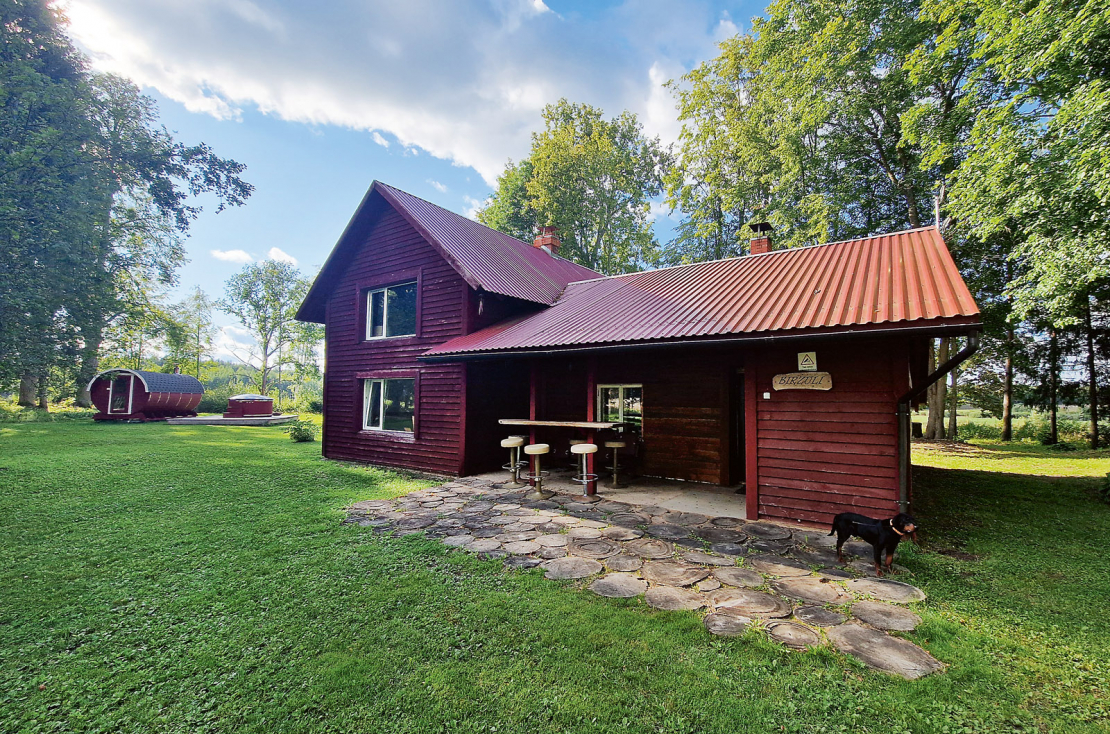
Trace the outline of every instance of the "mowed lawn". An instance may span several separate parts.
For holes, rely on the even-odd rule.
[[[829,649],[789,653],[756,633],[729,640],[709,636],[695,613],[653,611],[641,600],[602,600],[574,585],[545,581],[540,572],[507,572],[498,561],[481,561],[416,535],[392,540],[340,522],[347,503],[402,494],[429,482],[320,459],[318,443],[293,444],[278,429],[93,424],[76,422],[0,424],[0,732],[825,732],[1106,731],[1110,723],[1110,547],[1110,508],[1096,501],[1094,487],[1110,466],[1108,455],[1060,454],[1033,447],[918,451],[917,488],[925,546],[906,550],[902,561],[929,596],[918,631],[907,636],[950,665],[945,673],[911,683],[876,673]]]

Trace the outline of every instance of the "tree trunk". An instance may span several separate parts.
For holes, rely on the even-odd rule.
[[[944,415],[947,401],[947,387],[946,380],[942,378],[930,386],[927,400],[929,412],[925,437],[931,439],[945,439]],[[936,359],[930,367],[930,372],[947,361],[951,338],[940,338]]]
[[[950,396],[950,408],[948,428],[948,438],[952,440],[956,439],[958,434],[957,419],[958,393],[958,367],[951,372],[951,378],[952,382]]]
[[[49,411],[49,401],[47,391],[47,381],[45,377],[38,379],[38,407],[45,411]]]
[[[84,345],[81,354],[81,362],[77,372],[76,403],[79,407],[88,408],[93,407],[90,393],[88,389],[89,384],[99,371],[99,350],[102,340],[103,329],[99,326],[89,328],[87,335],[83,333]],[[82,327],[82,332],[86,331]]]
[[[28,372],[24,372],[20,379],[18,405],[25,407],[35,407],[37,392],[37,377]]]
[[[1050,332],[1050,431],[1048,443],[1052,445],[1058,443],[1057,407],[1058,397],[1058,341],[1055,329]]]
[[[1004,374],[1002,417],[1002,432],[1001,441],[1012,441],[1012,413],[1013,391],[1013,375],[1014,369],[1013,364],[1012,347],[1014,336],[1014,331],[1012,325],[1007,325],[1006,352]]]
[[[1097,378],[1095,368],[1095,360],[1093,330],[1089,297],[1086,302],[1085,317],[1086,342],[1087,350],[1087,366],[1089,374],[1088,380],[1090,411],[1090,446],[1093,450],[1099,447],[1098,405]]]

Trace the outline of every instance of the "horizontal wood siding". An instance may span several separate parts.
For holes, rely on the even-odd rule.
[[[875,517],[890,517],[898,511],[896,399],[905,388],[895,375],[908,373],[907,354],[889,344],[840,344],[804,349],[817,352],[817,369],[831,373],[833,386],[831,391],[794,390],[774,391],[770,385],[774,374],[797,371],[797,352],[774,350],[758,355],[757,424],[758,500],[760,517],[827,524],[837,512],[852,511]]]
[[[459,364],[423,364],[416,357],[431,347],[464,333],[469,288],[455,270],[395,211],[379,201],[379,209],[364,241],[331,295],[327,308],[324,456],[446,474],[458,474],[462,455],[464,394],[464,367]],[[416,435],[361,431],[362,382],[358,375],[388,376],[392,371],[406,377],[417,375]],[[420,284],[418,337],[363,341],[365,327],[361,291],[411,279],[417,272]]]

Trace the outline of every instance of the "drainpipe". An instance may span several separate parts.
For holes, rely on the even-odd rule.
[[[910,448],[910,403],[925,392],[933,384],[973,355],[979,349],[979,332],[973,332],[968,335],[968,344],[955,355],[932,372],[920,385],[913,387],[898,400],[897,410],[899,449],[898,455],[899,497],[898,503],[901,512],[907,512],[909,507],[909,482],[911,461]]]

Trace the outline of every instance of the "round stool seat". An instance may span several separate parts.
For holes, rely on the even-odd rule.
[[[603,445],[607,448],[623,448],[627,446],[627,443],[624,441],[606,441]]]
[[[526,454],[533,455],[545,454],[549,452],[550,448],[548,444],[531,444],[524,447],[524,451]]]
[[[512,448],[522,446],[524,443],[524,439],[520,437],[510,437],[505,439],[501,440],[501,446],[504,448]]]
[[[585,443],[584,443],[571,446],[571,452],[575,454],[591,454],[597,452],[598,448],[595,444]]]

